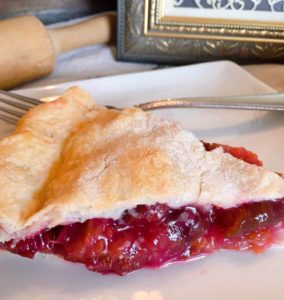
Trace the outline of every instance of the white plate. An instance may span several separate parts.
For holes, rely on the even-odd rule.
[[[32,261],[4,252],[0,253],[0,300],[49,299],[114,300],[130,300],[217,299],[259,299],[284,299],[284,253],[282,249],[273,249],[261,255],[245,253],[222,252],[203,259],[184,264],[176,264],[160,270],[141,270],[123,277],[111,275],[105,276],[89,272],[82,266],[65,262],[50,256],[46,258],[39,256]],[[76,82],[76,84],[86,89],[101,103],[123,106],[157,98],[191,96],[249,94],[256,94],[273,92],[273,90],[257,80],[235,64],[227,62],[218,62],[184,67]],[[284,116],[280,113],[202,110],[168,110],[159,113],[167,118],[174,119],[193,131],[202,139],[235,145],[242,145],[257,152],[269,168],[284,172]],[[38,97],[60,94],[64,89],[74,83],[21,91],[27,95]],[[0,134],[4,135],[12,128],[1,122]]]

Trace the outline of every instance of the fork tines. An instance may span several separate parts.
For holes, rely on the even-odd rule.
[[[40,100],[25,96],[10,92],[6,91],[0,90],[0,94],[2,94],[12,98],[20,100],[25,103],[29,103],[33,105],[36,105],[40,103]]]
[[[8,106],[16,107],[23,110],[29,110],[32,106],[31,104],[27,105],[24,104],[20,102],[16,102],[16,101],[0,97],[0,103],[4,103],[10,105]]]
[[[0,113],[0,120],[1,120],[8,123],[15,125],[17,124],[18,120],[16,117],[14,120],[14,118],[6,116],[6,115]]]
[[[39,104],[40,100],[35,99],[28,97],[5,91],[0,90],[0,94],[7,96],[8,97],[0,97],[0,119],[4,121],[12,124],[16,124],[18,120],[24,113],[35,105]]]

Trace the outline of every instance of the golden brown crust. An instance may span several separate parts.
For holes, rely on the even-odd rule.
[[[65,139],[74,128],[77,123],[84,119],[88,109],[89,95],[77,88],[72,88],[65,93],[60,99],[54,102],[41,104],[28,112],[20,121],[14,132],[9,136],[0,141],[0,241],[6,240],[17,232],[20,232],[25,226],[26,221],[41,205],[42,198],[41,193],[42,189],[49,179],[56,171]]]
[[[6,240],[12,237],[20,238],[38,231],[43,228],[99,217],[118,218],[124,210],[140,204],[166,203],[174,207],[192,203],[202,205],[216,205],[228,208],[247,201],[274,200],[284,196],[284,180],[278,175],[263,168],[251,165],[224,153],[221,148],[207,153],[201,142],[192,134],[174,123],[166,121],[137,109],[128,109],[121,111],[109,110],[96,106],[86,113],[86,108],[82,110],[81,117],[71,122],[74,130],[69,129],[63,134],[58,134],[48,148],[48,154],[42,152],[39,161],[49,156],[56,164],[51,173],[50,168],[53,164],[43,164],[30,160],[30,154],[24,155],[23,162],[28,170],[20,169],[19,174],[26,179],[36,175],[31,182],[39,187],[24,191],[25,183],[21,186],[23,191],[10,196],[11,202],[1,207],[5,201],[0,200],[0,213],[2,225],[4,224],[8,214],[2,212],[14,206],[17,213],[9,216],[11,223],[17,223],[9,233],[4,225],[0,240]],[[22,152],[28,151],[22,139],[14,142],[15,146],[5,152],[6,148],[0,145],[0,160],[11,156],[15,157],[16,147],[22,147]],[[37,118],[38,128],[42,128],[40,132],[33,128],[33,138],[39,139],[43,143],[50,139],[50,133],[44,132],[48,122],[43,127]],[[9,182],[3,187],[0,180],[1,195],[15,192],[15,186]],[[44,147],[32,140],[27,144],[37,156]],[[36,197],[34,207],[26,212],[31,197]],[[40,177],[33,171],[42,168]],[[6,143],[13,139],[15,135],[6,138]],[[23,218],[15,220],[18,213]],[[10,169],[8,173],[13,177],[14,173]],[[29,114],[31,124],[34,116]],[[22,198],[24,194],[25,201],[20,205]],[[85,118],[85,122],[77,122]],[[59,126],[57,121],[53,126]],[[46,111],[47,106],[41,110]]]

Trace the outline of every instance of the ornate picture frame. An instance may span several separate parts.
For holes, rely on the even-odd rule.
[[[206,61],[221,59],[230,59],[240,63],[255,62],[284,62],[284,0],[118,0],[118,47],[117,56],[119,60],[167,63],[176,64]]]

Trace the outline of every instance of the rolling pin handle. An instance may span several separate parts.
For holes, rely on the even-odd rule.
[[[111,42],[115,38],[116,14],[114,13],[106,13],[91,19],[69,26],[57,29],[49,30],[49,34],[55,49],[56,54],[59,54],[67,52],[71,50],[79,48],[96,44],[105,44]]]

